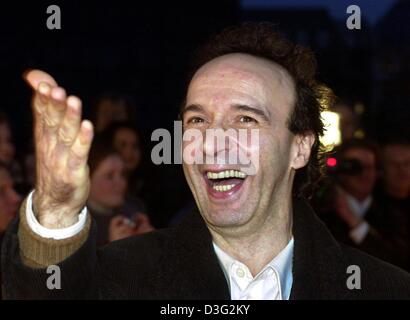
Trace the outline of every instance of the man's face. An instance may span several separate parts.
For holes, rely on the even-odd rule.
[[[295,97],[293,80],[285,70],[272,62],[245,54],[231,54],[214,59],[200,68],[193,77],[188,89],[183,117],[184,133],[189,129],[199,129],[203,134],[204,142],[196,152],[201,152],[206,157],[215,159],[214,163],[227,156],[227,149],[236,143],[237,149],[245,152],[250,159],[258,158],[259,164],[256,173],[242,178],[230,170],[236,170],[243,173],[247,172],[242,164],[188,164],[184,161],[183,168],[188,182],[202,214],[208,225],[220,227],[242,226],[256,219],[265,220],[272,212],[275,195],[283,195],[282,201],[287,201],[286,197],[290,195],[293,176],[292,164],[295,136],[287,129],[287,120],[294,105]],[[249,134],[252,128],[258,131],[260,141],[249,139],[245,142],[236,140],[230,141],[224,149],[206,142],[205,129],[233,129],[237,131],[244,128]],[[212,179],[212,175],[218,174],[227,170],[230,174],[228,178]],[[188,146],[189,142],[183,141],[183,149]]]
[[[376,180],[377,176],[376,165],[376,159],[374,153],[369,150],[360,148],[353,148],[346,151],[342,158],[349,160],[355,160],[359,161],[363,169],[361,173],[356,175],[343,175],[342,180],[343,186],[347,192],[356,197],[363,198],[363,199],[371,194],[375,185]]]
[[[123,160],[118,155],[114,154],[105,158],[98,166],[91,176],[91,186],[89,199],[93,202],[99,205],[110,209],[118,207],[123,204],[127,185],[127,181],[125,177],[125,169]]]
[[[127,172],[131,172],[135,170],[139,166],[141,157],[141,153],[139,137],[133,130],[126,128],[120,128],[116,133],[113,140],[115,148],[117,149],[124,161],[125,168]]]
[[[384,167],[383,173],[383,177],[385,185],[389,192],[400,197],[408,197],[410,190],[410,147],[407,145],[389,145],[384,147],[382,151]]]

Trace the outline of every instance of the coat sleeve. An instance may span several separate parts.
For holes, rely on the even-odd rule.
[[[24,201],[20,209],[20,216],[14,220],[8,229],[3,240],[1,262],[3,295],[3,299],[93,299],[98,298],[97,282],[98,284],[98,273],[96,238],[96,226],[89,215],[84,229],[74,236],[63,240],[58,240],[42,238],[31,230],[27,223],[25,209],[26,207]]]

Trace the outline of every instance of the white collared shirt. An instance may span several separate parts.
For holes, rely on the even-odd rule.
[[[349,208],[354,215],[358,218],[362,220],[354,229],[350,230],[349,235],[352,240],[358,245],[362,243],[366,237],[370,229],[370,225],[364,220],[365,215],[367,211],[371,205],[373,200],[371,196],[368,196],[364,201],[360,201],[355,198],[346,192],[346,201]]]
[[[232,300],[289,300],[291,289],[293,281],[292,268],[294,241],[293,236],[286,247],[254,277],[247,266],[231,257],[214,243],[213,244],[215,252],[218,258],[223,270],[229,286]]]
[[[352,213],[356,215],[357,218],[363,219],[367,211],[370,207],[372,202],[372,198],[373,197],[369,196],[367,198],[362,201],[357,200],[357,199],[350,195],[350,194],[346,193],[346,198],[347,204]]]

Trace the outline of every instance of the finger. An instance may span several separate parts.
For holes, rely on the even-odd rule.
[[[111,234],[115,234],[117,237],[121,237],[122,238],[130,236],[134,234],[135,230],[125,225],[122,225],[118,226],[112,226],[110,229]]]
[[[35,92],[33,99],[33,106],[34,110],[36,113],[41,115],[46,109],[47,104],[49,103],[51,91],[52,88],[48,83],[44,82],[40,82],[36,91]]]
[[[154,230],[154,228],[148,223],[144,223],[134,230],[135,234],[141,234],[149,232]]]
[[[23,73],[23,78],[31,87],[35,92],[33,103],[34,110],[37,112],[42,112],[41,107],[43,107],[47,104],[51,88],[57,86],[57,82],[48,74],[40,70],[29,70]]]
[[[53,87],[51,90],[49,100],[45,109],[46,116],[48,127],[48,129],[57,129],[60,125],[63,119],[66,112],[67,106],[67,100],[66,93],[64,89],[60,87]]]
[[[134,228],[137,229],[140,227],[143,222],[143,221],[140,216],[140,214],[136,214],[136,216],[135,214],[133,218],[134,224]]]
[[[34,93],[32,104],[33,111],[34,127],[33,125],[35,140],[39,142],[44,131],[44,115],[46,107],[49,102],[51,92],[51,88],[49,84],[44,82],[40,82],[38,86],[38,90]],[[37,152],[39,148],[36,148],[36,153],[38,157],[39,155]]]
[[[67,108],[58,130],[58,141],[63,145],[69,147],[74,143],[80,129],[81,121],[81,101],[78,97],[71,96],[67,98]],[[57,117],[59,116],[55,115],[59,112],[55,110],[54,116]]]
[[[29,70],[23,73],[23,79],[33,88],[31,89],[37,90],[40,83],[42,82],[46,83],[51,86],[57,86],[57,82],[50,75],[43,71],[34,69],[35,70]]]
[[[128,225],[124,224],[126,225],[121,225],[117,226],[115,230],[116,230],[117,233],[125,235],[131,235],[133,232],[133,228],[130,228]]]
[[[93,126],[91,122],[87,120],[83,120],[81,124],[78,134],[71,148],[71,155],[68,161],[68,166],[73,169],[77,168],[82,167],[87,163],[88,156],[92,141],[93,137]]]
[[[153,229],[149,220],[148,217],[145,217],[142,221],[140,225],[140,230],[144,230],[149,231]]]

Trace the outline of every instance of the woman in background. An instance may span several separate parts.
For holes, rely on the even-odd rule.
[[[19,192],[24,193],[28,192],[30,188],[26,185],[26,181],[24,173],[23,168],[19,160],[16,156],[16,149],[13,140],[13,136],[10,123],[8,117],[4,113],[0,112],[0,159],[8,168],[13,178],[14,185]]]
[[[106,141],[105,137],[96,137],[90,152],[89,163],[91,181],[89,198],[87,202],[87,206],[97,223],[98,233],[97,239],[98,245],[103,245],[109,242],[131,236],[144,233],[153,230],[148,218],[139,204],[130,201],[126,201],[127,183],[124,161],[114,148]]]
[[[125,173],[128,185],[127,192],[127,200],[137,203],[145,210],[142,211],[146,212],[146,205],[143,199],[142,190],[144,186],[145,179],[143,174],[142,165],[143,154],[142,139],[140,132],[137,129],[131,122],[123,121],[121,122],[116,122],[112,124],[106,129],[102,135],[106,141],[110,141],[112,147],[116,150],[123,160],[124,164]]]
[[[20,207],[21,197],[17,193],[14,188],[13,180],[7,165],[0,161],[0,264],[1,262],[1,250],[2,240],[5,232],[7,228],[10,223],[15,217],[18,211],[19,205]],[[0,298],[1,296],[1,276],[0,272]]]

